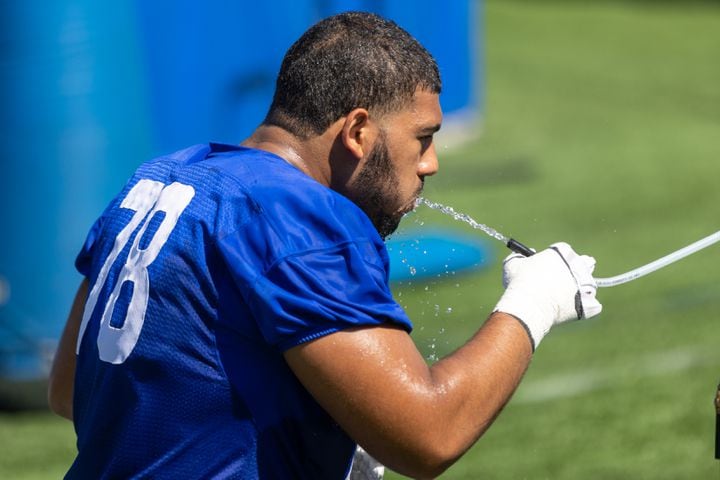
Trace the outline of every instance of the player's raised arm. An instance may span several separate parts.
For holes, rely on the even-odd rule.
[[[433,477],[439,475],[465,452],[493,422],[516,388],[529,363],[533,349],[553,325],[598,314],[599,306],[592,291],[592,264],[588,258],[576,255],[565,243],[559,251],[556,246],[527,259],[513,256],[504,264],[508,287],[496,310],[475,335],[460,349],[429,368],[407,333],[397,328],[376,327],[342,331],[290,349],[285,356],[291,368],[314,397],[353,438],[380,462],[401,473],[415,477]],[[584,281],[588,283],[583,292],[580,286]]]

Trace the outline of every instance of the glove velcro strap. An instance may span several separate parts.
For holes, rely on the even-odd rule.
[[[584,313],[581,294],[579,285],[571,267],[566,259],[562,254],[559,249],[555,246],[551,246],[550,249],[554,250],[562,260],[567,267],[572,276],[576,283],[578,288],[575,298],[575,308],[577,316],[578,321],[584,317]]]
[[[575,308],[578,316],[578,320],[584,318],[584,311],[581,292],[578,290],[575,297]]]

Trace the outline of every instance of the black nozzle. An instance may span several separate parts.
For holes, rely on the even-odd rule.
[[[523,244],[514,239],[511,238],[506,245],[509,249],[526,257],[534,255],[535,251]]]

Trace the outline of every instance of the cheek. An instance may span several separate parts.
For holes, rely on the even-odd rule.
[[[416,194],[422,183],[418,175],[418,170],[421,159],[421,152],[417,145],[417,141],[394,144],[389,152],[394,177],[393,181],[394,185],[393,192],[399,202],[404,203],[411,200]]]
[[[418,177],[414,172],[414,170],[406,169],[402,174],[398,172],[395,183],[395,187],[391,193],[395,200],[396,207],[405,208],[409,203],[414,201],[422,184],[422,183]]]
[[[409,145],[405,145],[403,149],[398,149],[395,156],[391,156],[397,175],[399,176],[402,183],[413,181],[413,177],[417,177],[418,166],[421,159],[419,150],[411,144]]]

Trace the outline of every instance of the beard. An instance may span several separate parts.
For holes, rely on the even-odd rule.
[[[392,165],[386,143],[384,134],[383,133],[369,154],[367,162],[350,186],[350,191],[354,192],[352,200],[366,213],[380,236],[384,240],[396,231],[405,212],[400,210],[401,200],[399,193],[399,184],[396,173]]]

